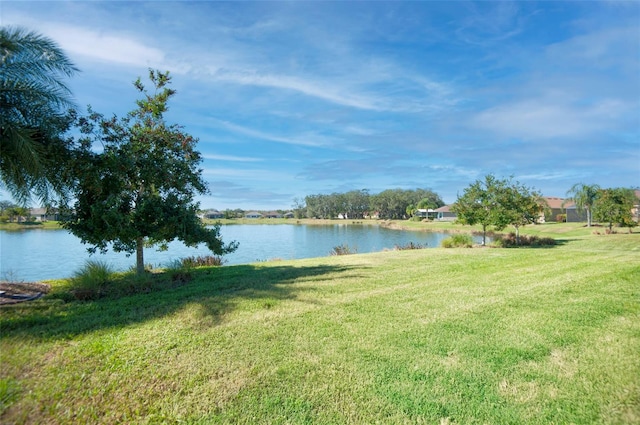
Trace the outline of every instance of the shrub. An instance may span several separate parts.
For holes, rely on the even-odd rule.
[[[558,214],[556,217],[556,222],[566,222],[567,216],[566,214]]]
[[[473,246],[473,240],[471,235],[465,234],[457,234],[445,239],[441,242],[441,246],[445,248],[451,248],[458,247],[469,248]]]
[[[93,300],[101,297],[106,294],[109,283],[113,280],[114,272],[113,268],[107,262],[96,260],[88,260],[80,270],[76,271],[71,279],[71,282],[74,289],[71,291],[75,298],[81,300]]]
[[[192,274],[191,274],[193,267],[189,265],[184,265],[183,262],[185,260],[174,260],[166,266],[164,270],[165,274],[169,277],[171,282],[179,284],[185,284],[192,280]]]
[[[531,247],[554,246],[556,243],[555,239],[551,238],[542,238],[537,236],[531,235],[533,236],[521,235],[520,238],[520,242],[519,246],[516,242],[516,234],[512,232],[506,235],[497,235],[494,240],[493,246],[506,248],[522,246],[527,247]]]
[[[333,248],[333,249],[330,253],[330,255],[346,255],[353,254],[357,253],[357,249],[353,249],[348,246],[349,245],[343,244]]]

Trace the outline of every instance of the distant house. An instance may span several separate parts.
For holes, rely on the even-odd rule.
[[[567,214],[566,221],[569,222],[577,222],[586,221],[586,212],[577,210],[575,203],[569,199],[560,198],[558,197],[543,197],[547,207],[543,217],[538,221],[542,223],[547,222],[554,222],[558,221],[558,217],[564,214]]]
[[[455,212],[451,211],[451,207],[450,205],[446,205],[441,207],[434,210],[436,214],[436,219],[440,221],[453,221],[457,218],[457,214]]]
[[[275,211],[273,211],[265,213],[264,217],[267,218],[281,218],[283,217],[282,214],[279,213]]]
[[[421,218],[428,219],[435,219],[437,215],[434,209],[417,209],[414,215]]]
[[[632,215],[634,219],[636,222],[640,222],[640,190],[636,190],[634,191],[636,199],[634,206],[632,210]]]
[[[263,215],[256,211],[252,211],[245,214],[245,218],[252,219],[258,219],[263,217]]]
[[[204,215],[205,218],[210,219],[219,219],[224,218],[224,214],[219,211],[215,209],[211,209],[213,210],[208,210]]]
[[[60,218],[58,212],[55,210],[47,211],[47,208],[32,208],[28,211],[33,220],[40,222],[55,221],[59,221]]]
[[[295,217],[294,213],[290,211],[288,212],[287,212],[282,216],[286,219],[290,219]]]

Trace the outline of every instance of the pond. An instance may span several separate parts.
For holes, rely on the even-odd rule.
[[[237,251],[224,257],[225,265],[244,264],[277,259],[296,259],[329,256],[336,246],[345,245],[358,253],[378,252],[411,243],[423,245],[429,248],[438,247],[447,234],[439,233],[394,230],[375,225],[342,224],[328,225],[296,225],[292,224],[274,225],[251,224],[247,225],[222,225],[221,232],[224,242],[237,241],[241,244]],[[0,231],[0,280],[19,281],[33,281],[69,277],[83,266],[88,259],[95,259],[107,262],[118,270],[127,270],[135,265],[135,256],[112,252],[90,255],[79,239],[64,230],[27,229],[18,231]],[[152,248],[145,249],[145,264],[162,267],[184,257],[211,254],[203,244],[197,248],[189,248],[178,242],[171,242],[167,251],[159,252]]]

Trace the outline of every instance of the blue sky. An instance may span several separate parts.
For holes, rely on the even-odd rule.
[[[598,184],[604,187],[640,187],[640,1],[518,2],[203,2],[0,2],[0,24],[25,26],[56,40],[82,72],[68,81],[80,108],[89,105],[106,115],[123,115],[135,106],[136,93],[131,83],[151,68],[171,71],[177,93],[166,118],[199,139],[199,148],[205,159],[202,167],[212,195],[199,198],[202,208],[287,209],[306,195],[367,189],[374,194],[386,189],[432,188],[449,204],[472,182],[489,173],[514,178],[548,196],[563,196],[574,183]]]

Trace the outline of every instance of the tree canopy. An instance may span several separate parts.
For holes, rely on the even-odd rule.
[[[607,224],[610,232],[614,223],[624,227],[632,227],[638,224],[633,220],[632,210],[637,199],[633,190],[624,188],[599,189],[598,195],[593,205],[594,216],[597,221]]]
[[[238,243],[222,244],[219,227],[206,228],[197,216],[199,206],[193,196],[208,192],[199,167],[201,156],[196,149],[197,139],[184,132],[180,126],[166,124],[163,114],[167,111],[167,103],[176,92],[168,87],[171,80],[169,74],[150,70],[149,77],[156,91],[149,93],[139,78],[134,84],[143,97],[136,102],[137,107],[125,117],[106,117],[89,109],[89,116],[78,118],[78,125],[83,137],[79,140],[74,159],[70,164],[75,181],[72,188],[76,203],[68,210],[63,225],[84,242],[93,245],[89,251],[106,251],[111,244],[114,251],[136,252],[137,273],[144,272],[143,245],[165,244],[177,238],[190,247],[203,243],[213,252],[219,255],[234,251]],[[103,146],[102,152],[93,150],[92,146]]]
[[[328,218],[335,218],[342,214],[350,218],[359,219],[364,217],[368,213],[377,212],[380,218],[391,219],[401,219],[410,214],[414,205],[418,204],[427,205],[436,208],[445,205],[439,195],[429,189],[417,189],[413,190],[393,189],[386,190],[378,194],[370,195],[367,189],[350,191],[345,193],[322,194],[310,195],[305,198],[307,217]]]
[[[58,171],[58,164],[68,154],[67,141],[62,136],[69,128],[72,119],[66,116],[73,104],[70,91],[63,80],[78,71],[62,50],[50,39],[22,28],[0,27],[0,176],[4,185],[14,198],[23,203],[27,202],[33,194],[46,204],[52,195],[63,193],[66,187],[66,179]]]
[[[542,201],[539,193],[511,179],[499,179],[489,173],[483,180],[478,180],[467,187],[452,206],[451,210],[457,213],[457,222],[464,224],[472,225],[481,224],[483,231],[483,245],[486,244],[486,232],[489,225],[500,231],[509,225],[513,225],[516,230],[516,239],[519,244],[519,228],[536,221],[543,209]]]

